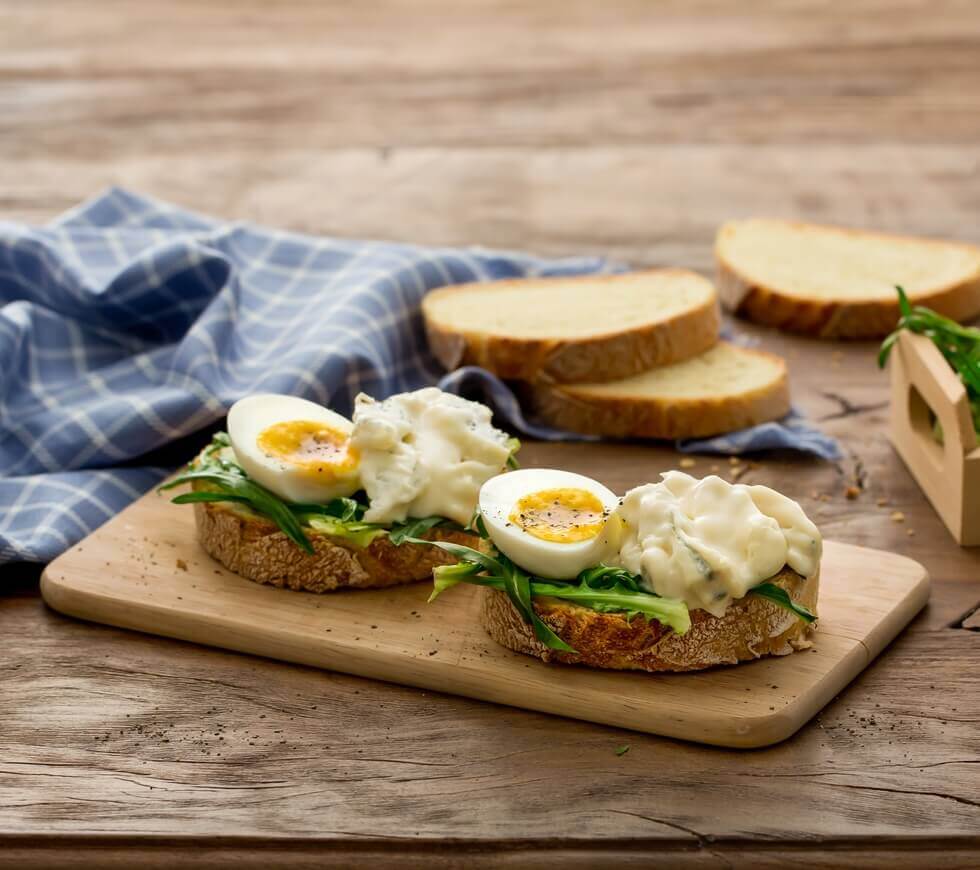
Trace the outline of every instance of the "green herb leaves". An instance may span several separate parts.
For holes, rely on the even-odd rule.
[[[807,624],[816,621],[816,616],[806,608],[794,602],[786,590],[772,583],[766,582],[756,586],[749,590],[749,594],[753,594],[762,597],[779,606],[793,613]]]
[[[423,519],[410,519],[403,523],[393,525],[389,533],[389,537],[392,543],[398,546],[412,538],[419,538],[427,531],[441,524],[450,522],[444,518],[439,516],[431,516]]]
[[[951,367],[958,375],[966,388],[970,404],[975,432],[980,433],[980,329],[962,326],[954,321],[922,306],[912,306],[902,287],[896,287],[899,299],[900,317],[896,328],[882,343],[878,357],[879,366],[884,367],[895,343],[904,329],[928,337],[940,351]],[[936,439],[942,442],[941,431],[937,422]]]
[[[466,546],[444,541],[430,541],[410,537],[411,543],[432,545],[442,549],[460,560],[459,565],[435,569],[434,574],[435,586],[430,601],[447,588],[460,582],[466,582],[489,586],[505,591],[524,620],[531,625],[537,638],[549,648],[562,651],[574,652],[573,648],[560,639],[547,624],[542,621],[531,605],[532,591],[530,576],[501,554],[494,557]]]
[[[533,587],[534,595],[558,598],[604,613],[621,613],[630,621],[637,616],[642,616],[648,620],[654,619],[671,628],[679,635],[683,635],[690,629],[691,621],[687,605],[680,599],[663,598],[648,592],[634,589],[618,583],[595,589],[581,580],[576,584],[534,582]]]
[[[298,546],[306,552],[312,554],[314,550],[298,519],[288,505],[264,488],[247,479],[243,471],[223,460],[211,462],[211,457],[205,455],[200,466],[195,467],[159,488],[161,492],[183,484],[201,481],[208,484],[210,490],[184,493],[174,497],[173,502],[179,504],[198,502],[231,501],[243,503],[270,519]]]
[[[338,538],[346,539],[355,546],[365,550],[377,538],[387,534],[387,530],[381,525],[356,521],[343,521],[327,515],[303,513],[301,517],[304,523],[316,532]]]
[[[899,299],[900,317],[896,329],[882,342],[877,363],[883,368],[901,331],[905,330],[924,335],[931,339],[960,377],[968,390],[971,400],[980,399],[980,329],[963,326],[925,307],[911,305],[903,288],[896,287]]]
[[[537,637],[551,649],[575,652],[539,618],[532,605],[532,599],[542,597],[559,599],[603,613],[620,613],[629,621],[638,616],[656,620],[683,636],[692,626],[687,604],[679,599],[664,598],[645,590],[641,585],[639,577],[622,568],[600,565],[584,570],[574,582],[550,581],[530,576],[501,554],[493,556],[459,544],[411,539],[415,543],[428,543],[441,548],[460,560],[457,564],[437,567],[433,572],[434,586],[430,601],[446,590],[462,582],[494,588],[506,592],[523,619],[533,627]],[[794,602],[786,590],[772,583],[764,582],[749,591],[787,610],[808,623],[817,619],[808,609]]]
[[[683,601],[659,597],[642,589],[636,576],[623,569],[600,565],[586,570],[573,582],[551,581],[531,577],[503,555],[490,556],[477,550],[457,544],[416,540],[415,543],[432,543],[460,559],[459,564],[436,568],[434,572],[434,588],[430,601],[447,589],[461,582],[491,587],[505,592],[525,621],[532,626],[537,638],[549,648],[561,651],[574,652],[537,614],[532,605],[532,598],[547,597],[561,599],[599,612],[620,613],[630,620],[639,615],[649,619],[656,619],[679,634],[685,634],[690,628],[690,615]]]
[[[296,545],[311,555],[314,549],[304,529],[309,528],[319,533],[346,539],[359,548],[366,548],[377,538],[387,534],[397,547],[410,538],[417,538],[433,527],[451,522],[439,516],[408,520],[394,525],[390,530],[380,524],[363,522],[363,517],[368,505],[363,497],[338,497],[325,504],[287,503],[265,488],[249,479],[244,471],[233,459],[227,434],[219,431],[198,459],[191,463],[183,474],[161,487],[161,491],[197,481],[205,483],[208,489],[182,493],[171,500],[177,504],[213,502],[232,502],[243,504],[274,522]]]
[[[643,591],[639,583],[639,577],[623,568],[608,566],[601,564],[581,572],[578,576],[579,581],[594,589],[610,588],[617,585],[627,588],[633,591]]]
[[[335,518],[343,522],[354,520],[361,520],[367,507],[367,505],[353,498],[345,497],[338,497],[323,505],[315,504],[301,504],[291,503],[290,507],[295,511],[305,513],[322,515]]]
[[[507,442],[507,446],[510,452],[506,461],[507,468],[511,470],[516,470],[521,467],[516,455],[522,445],[519,439],[515,437],[510,437]]]

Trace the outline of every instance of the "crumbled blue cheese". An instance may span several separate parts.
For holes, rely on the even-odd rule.
[[[732,484],[714,475],[700,480],[678,471],[663,473],[661,483],[643,485],[628,492],[617,511],[625,527],[618,564],[640,577],[647,590],[662,596],[683,599],[691,609],[702,609],[720,618],[733,600],[743,597],[751,588],[788,566],[806,578],[818,572],[822,546],[821,534],[796,502],[767,487]]]
[[[365,521],[388,524],[412,517],[443,516],[465,525],[472,519],[481,485],[504,469],[511,451],[508,435],[492,426],[490,408],[431,387],[392,396],[381,402],[363,394],[356,397],[351,441],[360,454],[361,481],[371,504],[364,517]]]

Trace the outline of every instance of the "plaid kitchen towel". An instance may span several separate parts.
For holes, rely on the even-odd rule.
[[[442,373],[425,348],[418,302],[427,290],[450,283],[533,275],[558,275],[610,270],[613,266],[597,257],[548,260],[518,254],[312,237],[205,218],[167,204],[115,188],[71,211],[45,229],[0,222],[0,561],[48,561],[88,533],[162,478],[170,469],[148,464],[139,457],[218,421],[237,398],[256,391],[293,393],[348,412],[359,390],[382,396],[436,382]],[[703,445],[700,449],[741,451],[779,445],[832,457],[833,441],[792,423],[772,424]],[[451,377],[446,387],[482,378],[485,393],[515,429],[541,437],[570,437],[528,425],[508,388],[486,372]]]

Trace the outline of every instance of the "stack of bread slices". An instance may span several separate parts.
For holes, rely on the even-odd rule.
[[[603,436],[675,439],[716,435],[780,418],[790,410],[785,361],[769,353],[743,348],[719,339],[718,297],[714,286],[701,275],[682,269],[660,269],[615,275],[510,280],[451,286],[432,291],[423,301],[423,312],[431,350],[450,371],[462,365],[479,365],[514,384],[541,421],[567,431]]]

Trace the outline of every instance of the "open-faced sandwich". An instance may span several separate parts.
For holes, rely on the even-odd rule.
[[[353,421],[314,402],[283,395],[255,395],[239,400],[229,411],[226,427],[165,490],[187,483],[191,489],[173,499],[177,503],[194,503],[199,538],[205,550],[232,571],[254,581],[310,592],[387,586],[430,578],[434,566],[453,561],[452,555],[417,542],[435,540],[480,546],[479,538],[464,528],[472,518],[481,485],[513,464],[519,442],[491,425],[491,409],[433,388],[427,388],[377,401],[361,393],[356,399]]]
[[[433,596],[462,581],[482,586],[481,620],[490,637],[508,648],[547,660],[605,668],[684,672],[804,649],[815,618],[822,544],[820,533],[796,502],[766,487],[731,484],[715,475],[699,480],[675,470],[662,475],[662,481],[635,487],[622,498],[589,477],[558,470],[526,469],[494,477],[482,486],[474,527],[486,541],[482,550],[442,540],[433,546],[456,557],[458,564],[435,567]]]

